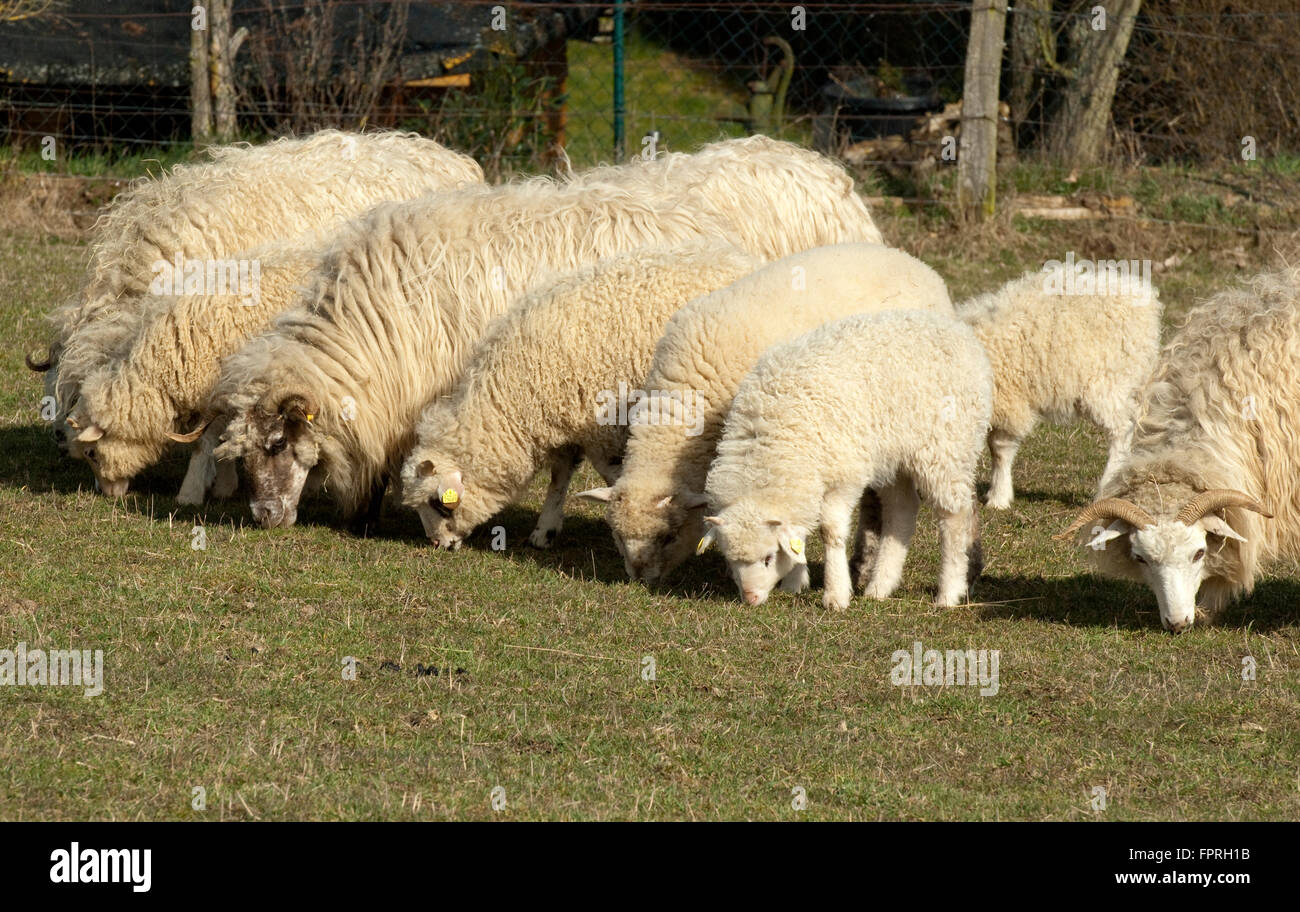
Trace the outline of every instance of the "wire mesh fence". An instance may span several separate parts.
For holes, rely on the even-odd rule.
[[[471,152],[494,174],[553,168],[562,150],[574,167],[665,149],[685,149],[719,137],[764,132],[881,168],[943,167],[943,142],[958,129],[971,4],[954,0],[777,3],[706,0],[631,0],[605,3],[515,0],[462,0],[450,4],[402,0],[233,0],[235,134],[247,138],[325,127],[414,129]],[[39,154],[187,146],[193,139],[191,41],[202,0],[34,0],[40,15],[15,20],[5,12],[24,0],[2,0],[0,12],[0,116],[4,145]],[[1300,81],[1300,13],[1292,0],[1257,0],[1248,12],[1225,0],[1147,0],[1141,6],[1115,97],[1110,146],[1131,160],[1234,156],[1248,137],[1261,157],[1300,150],[1300,123],[1288,87]],[[1071,48],[1108,0],[1015,0],[1009,7],[1001,83],[1006,153],[1034,151],[1058,115],[1060,88],[1071,76]]]

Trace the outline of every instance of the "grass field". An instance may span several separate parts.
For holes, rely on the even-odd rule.
[[[486,528],[455,554],[431,552],[414,515],[390,508],[373,539],[344,533],[323,501],[308,503],[296,528],[269,533],[253,527],[242,500],[194,511],[173,501],[184,468],[179,456],[145,474],[121,503],[95,495],[84,465],[61,462],[38,416],[40,382],[22,366],[22,348],[43,338],[41,315],[74,289],[84,248],[27,230],[0,233],[0,422],[0,647],[103,649],[104,694],[87,699],[79,688],[0,687],[0,817],[23,819],[539,818],[558,819],[1227,819],[1300,817],[1300,587],[1293,577],[1269,580],[1218,624],[1175,637],[1162,632],[1148,592],[1088,575],[1081,558],[1049,539],[1089,497],[1104,460],[1100,436],[1084,426],[1041,429],[1021,451],[1015,508],[983,517],[987,567],[969,606],[943,611],[929,605],[937,572],[936,533],[925,512],[900,597],[878,603],[858,598],[845,614],[825,613],[817,589],[796,598],[780,593],[758,609],[740,604],[716,554],[697,559],[663,592],[630,585],[597,510],[575,503],[555,551],[526,547],[541,490],[500,517],[508,547],[494,553]],[[1005,222],[984,232],[946,230],[922,216],[887,218],[887,234],[934,262],[960,296],[1040,263],[1043,252],[1095,248],[1110,229]],[[892,652],[923,648],[999,650],[999,689],[891,685]],[[1162,277],[1174,310],[1241,275],[1196,252],[1194,240],[1183,264]],[[1243,681],[1243,657],[1256,659],[1257,680]],[[1106,810],[1090,807],[1094,787],[1106,789]],[[357,680],[343,680],[345,656],[357,661]],[[206,810],[193,810],[194,788],[205,789]],[[504,806],[494,811],[490,794],[504,788]],[[193,549],[201,525],[207,548]]]

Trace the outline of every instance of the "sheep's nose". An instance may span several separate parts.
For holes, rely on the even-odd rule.
[[[96,483],[102,493],[111,497],[123,497],[127,492],[129,485],[129,479],[109,480],[96,478]]]
[[[761,596],[752,590],[746,589],[744,592],[744,599],[749,605],[754,606],[758,605],[761,601]]]
[[[1167,625],[1167,629],[1174,634],[1179,634],[1192,625],[1189,621],[1179,621],[1177,622],[1172,622]]]

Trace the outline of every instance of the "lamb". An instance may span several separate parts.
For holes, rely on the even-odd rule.
[[[873,244],[842,244],[813,249],[781,259],[725,288],[690,303],[670,320],[644,385],[651,390],[672,391],[678,400],[691,400],[694,414],[680,423],[633,424],[621,475],[614,486],[583,492],[581,496],[608,503],[606,514],[630,578],[654,584],[687,559],[703,531],[704,484],[728,408],[743,377],[769,346],[793,338],[826,322],[855,313],[904,308],[929,309],[951,315],[952,309],[945,283],[932,269],[904,252]],[[879,503],[869,494],[863,505],[862,533],[855,562],[862,573],[867,573]],[[703,432],[688,436],[681,427],[698,421]]]
[[[866,487],[879,488],[883,508],[883,535],[866,596],[887,599],[898,586],[919,507],[918,494],[931,502],[939,515],[941,566],[936,605],[956,606],[968,592],[971,557],[978,540],[974,475],[992,411],[993,381],[991,364],[971,329],[948,314],[898,310],[845,317],[767,350],[739,386],[704,490],[713,514],[697,551],[717,541],[747,604],[761,605],[775,585],[796,593],[809,585],[805,540],[812,529],[819,529],[825,546],[825,608],[846,609],[853,594],[845,545],[854,508]]]
[[[1234,600],[1251,593],[1260,568],[1269,562],[1300,557],[1300,449],[1297,445],[1295,416],[1300,413],[1300,267],[1257,275],[1247,286],[1223,291],[1192,310],[1183,325],[1164,347],[1152,376],[1142,391],[1131,447],[1121,465],[1059,539],[1077,538],[1096,567],[1109,576],[1143,581],[1154,591],[1163,628],[1178,634],[1194,625],[1198,613],[1209,620]]]
[[[616,477],[628,431],[619,414],[639,390],[665,322],[683,303],[733,282],[759,265],[758,259],[727,244],[698,243],[643,249],[607,258],[566,275],[524,296],[488,328],[453,392],[427,406],[416,428],[416,443],[400,474],[404,502],[418,511],[426,533],[437,548],[456,549],[471,531],[519,497],[544,463],[550,466],[550,485],[544,507],[529,542],[540,548],[550,547],[562,526],[564,498],[573,472],[584,455],[608,482]]]
[[[1013,500],[1012,466],[1020,445],[1041,419],[1060,423],[1083,417],[1090,419],[1108,435],[1109,457],[1101,482],[1105,484],[1117,468],[1126,448],[1139,389],[1150,375],[1158,355],[1162,306],[1151,284],[1134,276],[1100,275],[1086,288],[1073,277],[1073,263],[1051,262],[1040,272],[1030,272],[991,293],[978,296],[958,306],[958,315],[974,329],[995,368],[995,407],[988,443],[992,458],[992,474],[986,502],[993,509],[1008,509]]]
[[[790,166],[774,167],[769,178],[756,181],[753,160],[706,146],[696,161],[651,162],[595,171],[562,183],[540,178],[493,187],[467,188],[404,205],[381,207],[341,237],[317,271],[309,306],[281,316],[269,331],[227,361],[214,405],[232,418],[218,453],[223,458],[242,457],[251,483],[253,513],[265,526],[291,525],[308,475],[325,484],[345,514],[355,516],[364,503],[371,507],[361,520],[375,517],[384,488],[414,441],[413,427],[421,407],[450,389],[486,324],[518,296],[553,275],[638,247],[710,238],[726,240],[759,256],[774,243],[785,253],[852,233],[875,232],[864,207],[859,211],[841,170],[825,178],[835,189],[820,206],[810,197],[789,233],[777,217],[790,190]],[[762,189],[766,205],[745,196],[746,206],[721,213],[717,200],[743,182]],[[766,225],[760,250],[739,243],[757,220]],[[837,214],[845,210],[862,217],[849,224]]]
[[[65,437],[64,419],[78,395],[82,379],[112,357],[118,336],[95,332],[97,322],[135,311],[165,263],[216,260],[275,241],[332,228],[381,200],[409,198],[425,191],[483,182],[482,170],[471,158],[413,134],[394,133],[357,134],[326,130],[301,139],[283,139],[259,146],[233,145],[210,148],[208,162],[178,165],[159,177],[138,179],[95,224],[86,284],[78,298],[52,314],[53,338],[44,361],[27,358],[30,368],[45,371],[46,393],[57,400],[56,437]],[[133,318],[127,317],[128,334],[139,327]]]
[[[66,422],[75,430],[80,456],[90,463],[99,489],[110,496],[124,496],[133,475],[160,459],[171,442],[192,442],[203,428],[186,434],[177,431],[201,413],[217,376],[221,359],[239,349],[246,340],[269,324],[271,318],[291,305],[318,258],[323,239],[314,234],[285,243],[274,243],[237,255],[231,262],[242,268],[214,276],[220,293],[144,297],[139,308],[143,324],[118,356],[92,371],[83,381],[81,393]],[[206,468],[204,453],[192,466],[178,500],[183,503],[201,503],[214,473]]]

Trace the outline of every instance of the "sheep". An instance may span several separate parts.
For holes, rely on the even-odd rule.
[[[87,375],[67,422],[75,430],[79,456],[91,464],[99,490],[110,496],[124,496],[133,475],[160,459],[170,442],[192,442],[203,430],[178,434],[178,426],[191,423],[202,410],[217,376],[221,359],[233,352],[290,305],[318,259],[323,240],[314,234],[285,243],[273,243],[238,255],[229,262],[237,268],[213,277],[220,289],[217,293],[145,296],[138,307],[144,319],[125,349]],[[181,503],[201,503],[214,474],[205,463],[207,452],[194,461],[178,498]]]
[[[971,553],[978,542],[975,472],[992,411],[993,379],[990,362],[971,329],[948,314],[913,310],[898,310],[845,317],[767,350],[737,389],[704,489],[712,514],[697,551],[717,541],[746,603],[760,605],[776,584],[796,593],[809,585],[805,539],[818,528],[825,546],[825,608],[846,609],[853,595],[845,546],[853,510],[866,488],[879,488],[883,509],[883,534],[866,596],[887,599],[898,586],[919,506],[918,494],[931,502],[939,515],[941,567],[936,605],[954,607],[967,595]]]
[[[688,304],[669,321],[645,384],[648,389],[671,391],[694,402],[694,418],[702,427],[701,434],[689,435],[670,423],[632,425],[621,475],[613,486],[585,491],[580,496],[607,503],[606,516],[630,578],[654,584],[687,559],[703,531],[704,485],[727,411],[743,377],[770,345],[797,337],[827,321],[856,313],[888,309],[918,308],[953,313],[945,283],[932,269],[904,252],[873,244],[840,244],[810,250],[781,259],[725,288]],[[869,494],[863,504],[862,531],[855,562],[862,574],[868,572],[879,503]]]
[[[666,196],[680,192],[682,187],[692,187],[697,212],[706,212],[729,224],[728,241],[769,261],[812,247],[845,242],[884,243],[864,201],[854,190],[853,180],[840,162],[791,143],[759,135],[713,143],[692,154],[666,152],[647,162],[638,160],[629,166],[610,166],[585,171],[584,180],[634,179]]]
[[[790,190],[789,166],[773,167],[770,180],[756,179],[754,162],[738,154],[720,155],[712,145],[697,154],[706,165],[677,158],[596,171],[561,183],[541,177],[495,187],[466,188],[404,205],[381,207],[343,236],[319,268],[309,306],[281,316],[269,331],[228,360],[214,405],[232,418],[217,453],[244,459],[254,514],[265,527],[292,524],[307,477],[325,483],[345,515],[356,517],[362,504],[371,507],[360,521],[376,517],[386,484],[413,442],[413,425],[422,405],[447,392],[489,320],[503,312],[512,300],[551,275],[644,246],[707,238],[725,240],[760,257],[771,243],[787,254],[802,245],[824,243],[850,232],[875,231],[866,212],[851,226],[838,217],[852,191],[839,171],[825,179],[837,189],[822,203],[802,195],[809,209],[795,217],[799,228],[788,235],[777,217]],[[721,210],[718,200],[745,182],[764,191],[765,204],[747,194],[744,209]],[[755,220],[767,225],[760,250],[741,243]]]
[[[988,441],[993,471],[985,503],[992,509],[1009,509],[1014,497],[1012,468],[1019,446],[1041,419],[1061,423],[1085,416],[1107,433],[1110,454],[1101,482],[1109,480],[1123,456],[1136,405],[1136,394],[1152,371],[1158,354],[1162,307],[1156,292],[1147,282],[1116,276],[1111,283],[1104,272],[1089,288],[1075,285],[1072,257],[1067,264],[1052,261],[1039,272],[1029,272],[992,293],[981,295],[958,305],[958,316],[974,328],[994,367],[995,384],[994,415]]]
[[[1155,371],[1141,392],[1131,446],[1122,463],[1057,540],[1075,537],[1096,567],[1107,575],[1144,582],[1154,591],[1163,628],[1177,634],[1193,626],[1198,613],[1211,620],[1229,603],[1252,592],[1260,567],[1271,561],[1300,557],[1300,457],[1295,416],[1300,414],[1300,267],[1256,275],[1247,286],[1226,290],[1194,308],[1161,352]]]
[[[439,548],[456,549],[472,530],[519,497],[544,463],[550,465],[550,487],[539,521],[529,540],[535,547],[549,548],[563,525],[563,502],[573,472],[584,455],[608,482],[615,478],[628,432],[623,418],[630,398],[637,398],[656,343],[668,318],[687,301],[726,285],[760,265],[756,258],[724,243],[698,243],[644,249],[603,259],[525,295],[488,328],[453,392],[426,407],[416,427],[416,445],[401,470],[403,501],[418,511],[428,538]]]
[[[257,146],[233,145],[209,148],[207,162],[177,165],[157,178],[140,178],[121,194],[94,226],[86,284],[79,296],[50,315],[54,334],[47,356],[39,362],[28,356],[28,367],[45,372],[46,393],[58,402],[54,426],[62,448],[66,435],[64,419],[76,398],[82,379],[112,356],[115,336],[95,331],[98,322],[135,309],[158,275],[159,263],[217,260],[271,242],[331,228],[385,199],[406,199],[425,191],[483,182],[482,170],[471,158],[413,134],[387,133],[359,134],[327,130],[299,139],[283,139]]]

